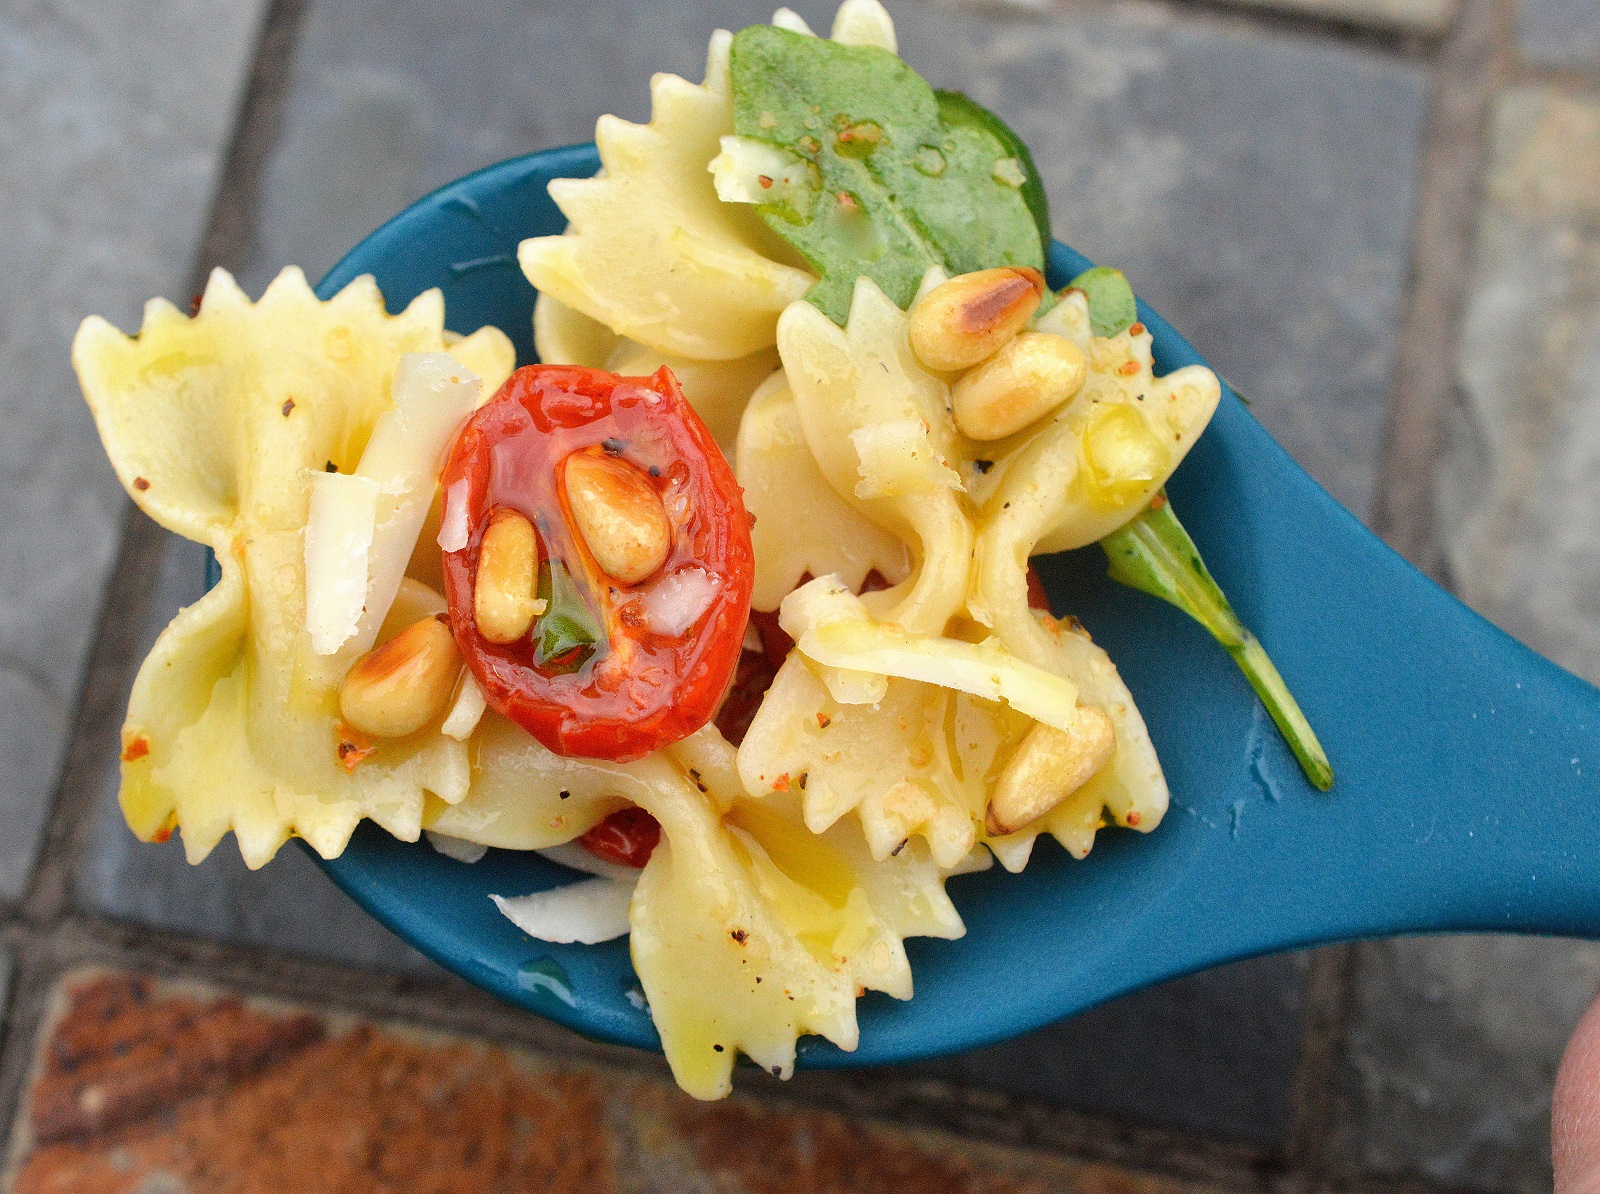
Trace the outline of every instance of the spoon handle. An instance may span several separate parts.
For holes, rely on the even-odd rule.
[[[1271,735],[1252,734],[1254,755],[1245,762],[1258,786],[1282,794],[1246,811],[1254,823],[1204,835],[1217,882],[1202,887],[1212,914],[1234,923],[1241,953],[1310,942],[1417,931],[1487,930],[1600,937],[1600,691],[1519,644],[1423,576],[1364,529],[1313,482],[1280,472],[1274,499],[1257,503],[1259,583],[1240,612],[1257,626],[1289,680],[1332,757],[1337,780],[1330,794],[1319,795],[1300,779],[1286,749]],[[1243,411],[1223,413],[1248,424],[1251,454],[1280,451]]]

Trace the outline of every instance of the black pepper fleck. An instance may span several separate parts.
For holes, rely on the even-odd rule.
[[[325,464],[325,472],[330,473],[337,473],[339,470],[337,465],[332,460],[328,460]]]
[[[566,790],[559,791],[559,798],[563,800],[569,799],[571,795],[570,791]]]
[[[290,398],[284,402],[281,408],[281,413],[284,417],[288,417],[294,409],[296,404],[294,399]]]
[[[611,455],[619,455],[625,450],[626,445],[623,440],[616,438],[607,438],[602,441],[602,447],[605,452]]]
[[[973,464],[974,468],[981,474],[987,474],[993,467],[994,461],[985,459],[974,459]]]

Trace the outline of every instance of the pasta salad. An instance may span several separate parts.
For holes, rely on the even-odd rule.
[[[826,39],[785,9],[770,24],[712,35],[703,82],[655,75],[648,124],[600,118],[598,175],[549,185],[568,229],[521,242],[540,364],[521,367],[500,328],[452,335],[438,290],[392,315],[369,277],[320,302],[296,269],[285,270],[254,303],[217,270],[191,316],[155,299],[133,337],[92,316],[74,341],[73,360],[111,462],[135,503],[164,526],[213,550],[222,580],[170,623],[138,674],[123,731],[121,806],[135,835],[158,842],[176,831],[196,864],[231,830],[248,866],[263,866],[291,836],[333,859],[363,819],[469,864],[489,849],[540,852],[587,875],[551,891],[491,897],[531,937],[595,943],[623,935],[677,1082],[700,1099],[725,1096],[739,1056],[785,1078],[806,1033],[853,1050],[862,994],[913,995],[906,939],[963,935],[947,879],[995,864],[1020,872],[1043,835],[1082,859],[1104,828],[1154,831],[1169,805],[1159,758],[1130,691],[1082,625],[1052,614],[1029,558],[1101,544],[1115,578],[1184,607],[1236,657],[1318,787],[1332,782],[1326,758],[1265,654],[1228,608],[1163,492],[1218,405],[1223,385],[1201,365],[1158,376],[1131,289],[1119,271],[1094,268],[1055,292],[1043,278],[1051,233],[1044,190],[1026,148],[998,118],[961,94],[934,90],[898,57],[894,27],[877,0],[845,0]]]

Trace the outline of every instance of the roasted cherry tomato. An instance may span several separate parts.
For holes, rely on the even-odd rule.
[[[746,627],[754,568],[749,517],[731,467],[665,367],[651,378],[627,378],[576,366],[531,366],[520,369],[463,427],[444,470],[443,567],[452,631],[488,702],[557,754],[628,761],[691,734],[710,720],[734,673]]]
[[[647,863],[660,839],[660,825],[650,813],[640,807],[628,807],[612,814],[577,839],[578,843],[596,857],[621,866],[641,868]]]

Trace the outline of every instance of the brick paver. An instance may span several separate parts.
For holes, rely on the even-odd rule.
[[[742,1098],[699,1105],[664,1081],[492,1046],[482,1042],[343,1017],[115,971],[69,976],[57,992],[55,1017],[40,1045],[8,1175],[15,1194],[67,1191],[105,1194],[362,1191],[442,1194],[537,1190],[548,1194],[714,1190],[731,1194],[1051,1194],[1175,1194],[1194,1187],[1113,1166],[1077,1163]]]

